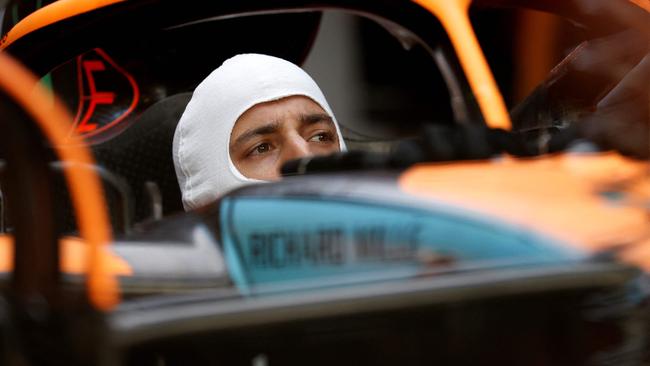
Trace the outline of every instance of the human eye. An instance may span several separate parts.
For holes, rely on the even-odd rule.
[[[267,153],[271,151],[273,147],[272,146],[271,144],[267,142],[263,142],[256,145],[248,152],[247,156],[253,156],[262,155]]]
[[[310,142],[330,142],[334,140],[333,134],[330,132],[320,132],[311,136],[308,140]]]

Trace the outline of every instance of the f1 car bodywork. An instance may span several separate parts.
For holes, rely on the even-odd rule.
[[[213,53],[197,69],[213,67],[229,53],[241,52],[240,43],[302,63],[309,51],[324,9],[346,10],[377,22],[405,44],[419,43],[432,52],[442,43],[448,52],[438,54],[439,64],[450,66],[446,86],[460,91],[465,118],[476,119],[466,130],[509,126],[509,118],[466,18],[468,1],[301,2],[198,2],[192,8],[175,1],[126,1],[86,2],[59,0],[27,16],[7,33],[1,46],[41,75],[64,76],[66,64],[77,71],[79,101],[76,119],[57,114],[59,120],[76,120],[73,132],[86,134],[88,145],[66,136],[70,131],[46,132],[64,162],[60,171],[68,175],[78,224],[62,231],[75,237],[58,239],[54,203],[48,190],[53,184],[48,149],[20,150],[39,146],[39,134],[27,128],[29,116],[49,127],[52,117],[44,94],[36,103],[2,82],[6,115],[19,122],[2,130],[24,130],[0,141],[4,149],[3,196],[15,231],[0,236],[3,272],[15,271],[5,281],[2,355],[7,363],[152,364],[222,363],[251,364],[401,363],[516,364],[640,364],[647,360],[647,272],[650,268],[649,176],[647,162],[626,158],[617,153],[569,154],[523,158],[491,156],[496,152],[529,150],[512,148],[504,134],[459,134],[458,153],[440,154],[443,143],[418,145],[425,157],[399,160],[405,151],[383,160],[364,154],[311,162],[305,175],[287,177],[280,182],[240,188],[201,210],[177,214],[179,201],[170,162],[153,165],[146,162],[169,160],[170,134],[199,72],[187,83],[171,74],[162,79],[128,53],[154,38],[191,36],[193,27],[216,26],[214,36],[261,21],[272,26],[276,15],[305,31],[277,43],[269,40],[292,33],[280,26],[266,35],[241,36]],[[479,1],[477,5],[528,6],[561,13],[588,26],[612,11],[609,4],[590,12],[576,2]],[[626,17],[614,17],[605,33],[633,27],[643,38],[645,10],[626,1],[615,1]],[[150,204],[129,211],[128,189],[148,182]],[[89,145],[97,155],[99,167],[87,157],[67,156]],[[553,108],[556,89],[546,88],[534,92]],[[111,221],[122,228],[112,240],[105,224]],[[99,80],[92,75],[107,70],[115,77]],[[101,104],[114,108],[99,122]],[[156,209],[156,191],[167,206]],[[140,167],[120,170],[120,166],[136,161]],[[106,197],[99,192],[95,175],[99,175]],[[23,91],[35,80],[20,79]],[[484,158],[476,161],[443,162],[463,158]],[[534,111],[524,103],[520,117]],[[515,130],[530,119],[513,120]],[[117,187],[117,199],[110,197],[110,187]],[[351,166],[365,171],[340,171]],[[62,248],[60,265],[56,247]]]

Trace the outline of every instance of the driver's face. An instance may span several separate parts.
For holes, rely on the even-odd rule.
[[[258,104],[246,111],[237,121],[231,134],[229,150],[231,158],[236,168],[245,176],[249,178],[264,180],[275,180],[279,178],[279,170],[283,163],[290,160],[313,155],[324,155],[340,151],[338,137],[335,126],[331,118],[319,105],[309,98],[302,96],[292,96],[275,101]]]

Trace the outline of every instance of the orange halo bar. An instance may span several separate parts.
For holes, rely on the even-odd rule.
[[[39,9],[28,15],[14,26],[0,41],[0,50],[2,50],[15,41],[34,31],[67,18],[91,11],[105,6],[124,1],[126,0],[58,0]]]
[[[71,194],[72,201],[82,238],[89,246],[88,254],[87,283],[90,301],[98,309],[109,310],[119,302],[119,286],[116,278],[108,270],[106,260],[102,254],[105,246],[112,241],[111,227],[107,216],[104,198],[100,181],[94,173],[87,169],[80,168],[82,165],[94,163],[92,156],[83,143],[70,143],[71,118],[62,104],[40,85],[38,79],[24,67],[4,53],[0,51],[0,89],[4,91],[31,116],[54,147],[57,154],[62,161],[73,163],[64,172]]]
[[[629,0],[633,3],[649,12],[650,12],[650,0]]]
[[[478,101],[479,106],[489,127],[511,130],[511,122],[509,114],[502,96],[493,77],[470,22],[468,13],[471,0],[414,0],[414,2],[425,8],[437,17],[447,32],[455,49],[471,87]]]

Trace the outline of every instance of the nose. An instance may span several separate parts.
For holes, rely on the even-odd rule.
[[[283,147],[282,158],[282,163],[290,160],[297,159],[307,156],[311,155],[309,148],[308,142],[303,139],[299,134],[294,134],[285,140],[285,143]]]

